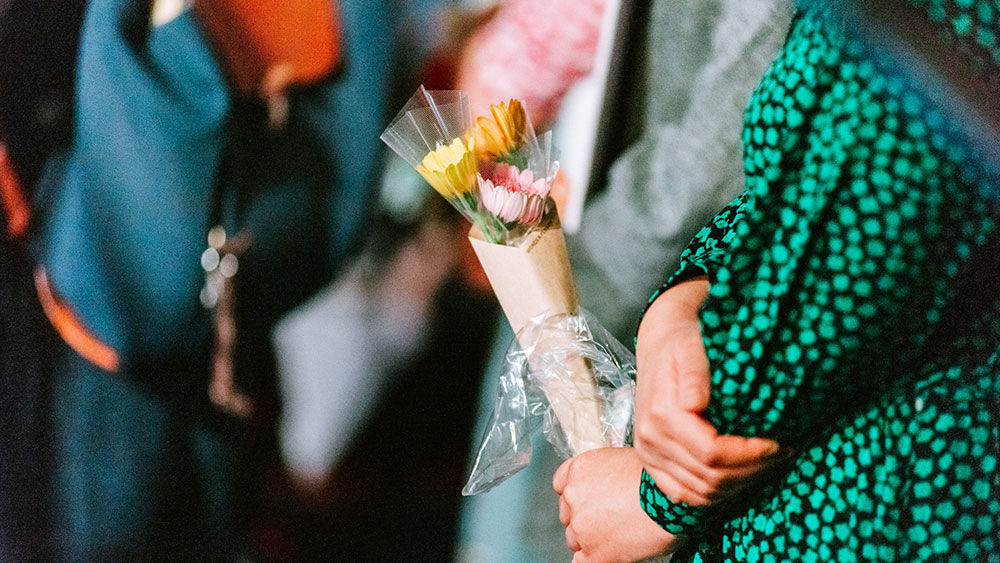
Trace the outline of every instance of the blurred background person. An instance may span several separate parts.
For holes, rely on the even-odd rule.
[[[469,255],[460,218],[431,194],[423,178],[394,158],[387,158],[381,168],[380,191],[371,228],[362,252],[352,260],[347,270],[314,298],[285,317],[273,333],[278,351],[283,408],[279,426],[280,447],[291,476],[303,492],[322,488],[393,378],[427,344],[438,291],[455,275],[479,288],[482,276],[463,262]],[[397,34],[407,60],[396,68],[396,82],[416,88],[419,83],[431,90],[453,88],[453,60],[470,28],[485,15],[483,10],[444,1],[412,2]]]
[[[16,561],[42,557],[45,544],[48,451],[46,416],[50,383],[47,361],[56,339],[40,309],[32,278],[33,262],[25,244],[31,213],[27,188],[36,184],[48,154],[69,143],[73,81],[71,65],[66,62],[74,60],[83,2],[40,1],[31,4],[6,2],[0,5],[0,155],[0,337],[0,451],[5,452],[0,457],[0,561]]]
[[[435,195],[416,172],[388,157],[381,169],[380,196],[362,251],[333,283],[281,321],[273,333],[278,355],[282,409],[278,423],[278,444],[296,499],[295,506],[284,505],[274,527],[293,549],[295,561],[366,560],[450,561],[458,502],[482,357],[494,324],[480,318],[494,319],[496,305],[465,237],[468,228],[463,219]],[[401,2],[396,34],[401,57],[395,72],[398,106],[422,83],[431,90],[453,88],[454,58],[466,33],[490,7],[464,6],[448,1]]]
[[[249,533],[262,508],[255,479],[273,456],[274,377],[268,335],[277,317],[325,283],[354,249],[374,195],[377,142],[390,92],[394,12],[384,2],[197,4],[169,1],[96,0],[89,2],[6,2],[0,8],[4,81],[0,87],[0,123],[4,224],[2,297],[16,314],[4,315],[2,380],[12,423],[1,432],[12,456],[5,456],[4,491],[15,488],[0,520],[0,549],[13,560],[102,561],[129,560],[233,560],[250,555],[261,542]]]

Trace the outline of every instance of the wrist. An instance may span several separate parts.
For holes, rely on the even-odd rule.
[[[669,296],[668,301],[686,310],[697,312],[704,302],[708,295],[710,287],[709,279],[707,275],[700,275],[678,283],[666,291],[661,297]]]
[[[644,332],[669,330],[681,323],[698,322],[698,311],[708,294],[709,288],[708,276],[699,276],[677,284],[659,295],[648,308],[639,327],[638,336],[641,341]]]

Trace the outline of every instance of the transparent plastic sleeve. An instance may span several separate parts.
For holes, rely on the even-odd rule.
[[[426,156],[442,146],[452,143],[454,139],[466,136],[472,122],[468,96],[460,91],[428,91],[422,85],[397,114],[380,138],[396,153],[415,168],[421,165]]]
[[[630,446],[634,403],[635,358],[632,352],[607,332],[591,314],[580,308],[573,314],[549,314],[535,317],[518,333],[507,354],[492,415],[479,446],[470,477],[462,492],[468,496],[488,491],[528,465],[532,452],[532,438],[540,429],[562,457],[569,458],[592,448]]]
[[[421,86],[390,123],[381,136],[382,140],[421,175],[434,189],[470,221],[489,243],[514,246],[535,229],[553,204],[549,194],[558,169],[557,150],[553,147],[551,132],[536,135],[524,104],[516,99],[492,105],[489,116],[471,117],[468,97],[461,91],[429,91]]]

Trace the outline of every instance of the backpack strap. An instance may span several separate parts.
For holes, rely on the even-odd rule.
[[[26,234],[31,216],[31,212],[29,204],[18,175],[15,170],[8,153],[6,146],[0,141],[0,210],[5,221],[5,227],[6,235],[13,239],[20,239]]]

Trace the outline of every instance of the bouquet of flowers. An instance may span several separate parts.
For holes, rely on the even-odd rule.
[[[523,103],[515,99],[491,106],[491,115],[472,120],[467,96],[459,91],[428,91],[421,87],[393,120],[380,138],[419,172],[431,186],[473,224],[468,237],[524,353],[508,354],[508,363],[516,364],[509,372],[522,379],[521,384],[540,389],[540,402],[525,406],[522,396],[501,397],[477,460],[477,466],[495,474],[486,487],[474,487],[471,494],[488,489],[524,465],[525,445],[516,438],[497,438],[510,417],[498,419],[499,412],[512,406],[525,421],[531,409],[549,412],[549,440],[560,445],[567,456],[595,448],[622,444],[624,434],[618,423],[609,423],[607,382],[586,352],[569,353],[557,343],[571,343],[579,349],[579,331],[560,329],[541,331],[531,328],[546,324],[544,318],[582,319],[563,233],[549,192],[558,168],[549,132],[537,137]],[[495,469],[517,458],[513,471]],[[546,377],[529,377],[544,372]],[[621,387],[621,380],[611,386]],[[530,375],[525,383],[523,373]]]
[[[421,87],[399,113],[382,135],[382,140],[416,169],[434,189],[478,228],[477,238],[492,244],[515,246],[542,221],[550,206],[548,194],[559,164],[553,159],[550,132],[538,141],[522,102],[516,100],[491,106],[492,117],[479,117],[473,124],[467,96],[459,91],[430,92]]]

